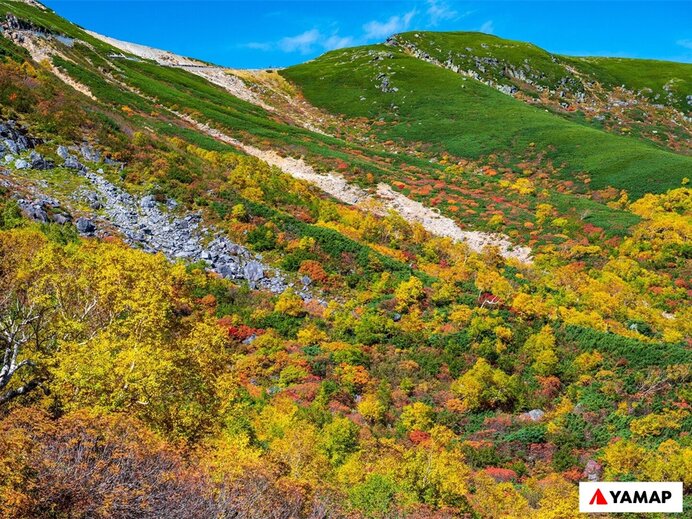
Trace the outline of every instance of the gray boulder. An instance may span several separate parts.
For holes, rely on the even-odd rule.
[[[101,159],[101,154],[91,146],[87,144],[83,144],[80,149],[81,154],[84,160],[91,162],[99,162]]]
[[[89,205],[89,207],[95,210],[102,209],[103,205],[99,198],[98,194],[94,192],[86,192],[83,196],[84,201]]]
[[[537,409],[533,409],[528,412],[529,418],[533,421],[539,421],[544,417],[545,413],[543,410]]]
[[[31,142],[28,138],[23,135],[19,135],[16,139],[16,144],[19,151],[25,151],[33,147],[32,143]]]
[[[14,121],[8,121],[5,123],[0,125],[0,137],[4,138],[5,147],[9,149],[11,153],[16,154],[34,147],[34,142],[25,135],[23,130],[17,127]]]
[[[53,168],[54,164],[49,160],[46,159],[40,154],[34,150],[31,153],[29,158],[31,169],[40,170],[44,170]]]
[[[156,201],[154,196],[152,195],[147,195],[142,198],[140,202],[141,207],[146,208],[152,208],[156,207]]]
[[[534,409],[520,415],[519,418],[526,421],[531,421],[535,422],[539,421],[544,417],[545,413],[543,410],[538,409]]]
[[[54,222],[61,225],[65,225],[71,222],[71,216],[59,213],[52,216],[54,217],[52,218]]]
[[[56,152],[58,156],[64,160],[65,160],[70,156],[69,149],[65,146],[60,145],[59,147],[58,145]]]
[[[17,155],[20,151],[18,146],[16,142],[14,140],[10,139],[5,139],[4,141],[4,145],[7,150],[13,155]]]
[[[83,234],[93,234],[97,228],[92,221],[83,217],[79,217],[76,222],[76,226],[78,231]]]
[[[37,203],[43,207],[59,207],[60,204],[58,200],[54,198],[45,196],[42,196],[38,202]]]
[[[81,170],[79,171],[84,170],[86,169],[83,164],[82,164],[73,156],[68,156],[68,157],[64,162],[63,166],[70,169]]]
[[[31,167],[30,166],[29,162],[23,159],[16,159],[14,165],[14,166],[16,170],[21,170],[28,169]]]
[[[48,214],[42,206],[40,202],[30,202],[26,200],[18,200],[18,205],[24,214],[30,219],[44,223],[47,223],[49,220]]]
[[[219,275],[227,279],[233,279],[237,277],[237,271],[235,265],[229,264],[224,265],[220,266],[216,269]]]
[[[263,266],[260,262],[252,260],[245,264],[243,268],[243,272],[244,278],[251,282],[255,282],[260,280],[264,278],[265,275]]]

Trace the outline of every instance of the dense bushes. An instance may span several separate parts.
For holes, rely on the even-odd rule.
[[[566,326],[563,340],[574,343],[581,351],[590,351],[595,350],[599,351],[608,359],[611,365],[615,365],[622,359],[626,361],[631,368],[638,369],[654,366],[666,366],[676,364],[689,364],[692,360],[692,353],[681,344],[647,343],[613,334],[604,333],[596,330],[574,326]]]

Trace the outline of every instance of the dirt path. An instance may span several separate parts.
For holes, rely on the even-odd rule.
[[[62,81],[93,100],[97,99],[87,86],[80,83],[62,71],[52,63],[52,57],[56,55],[66,60],[72,61],[58,50],[50,36],[41,36],[30,31],[25,31],[6,28],[3,33],[17,44],[21,46],[28,51],[34,61],[50,69],[50,71]],[[31,1],[26,1],[27,4],[33,5]]]
[[[302,159],[281,156],[273,150],[263,150],[244,143],[190,117],[184,114],[175,113],[180,117],[211,137],[236,147],[299,179],[312,183],[335,198],[350,205],[354,205],[379,215],[385,214],[390,210],[396,211],[407,221],[420,223],[427,231],[436,236],[447,237],[467,244],[472,251],[480,252],[487,246],[497,246],[504,257],[516,259],[525,263],[531,263],[531,248],[513,245],[505,235],[462,230],[453,220],[394,190],[388,184],[382,183],[378,185],[376,195],[371,194],[359,187],[351,184],[342,176],[334,172],[324,175],[315,172],[313,168]]]

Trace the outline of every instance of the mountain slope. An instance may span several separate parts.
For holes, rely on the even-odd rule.
[[[631,135],[689,155],[692,127],[689,119],[692,103],[689,93],[692,89],[692,67],[688,64],[648,60],[605,58],[581,58],[556,55],[532,45],[477,33],[436,33],[417,32],[394,35],[387,42],[419,58],[481,81],[490,86],[527,103],[545,108],[557,115],[578,122],[588,121],[591,125],[619,135]]]
[[[258,150],[268,144],[296,158],[306,154],[323,169],[345,160],[368,171],[377,172],[386,180],[388,175],[382,173],[399,164],[414,168],[425,163],[417,158],[367,150],[358,143],[350,143],[297,126],[304,118],[301,113],[284,116],[276,110],[266,110],[267,105],[257,99],[248,88],[235,88],[240,80],[229,71],[197,64],[193,61],[135,46],[122,44],[122,49],[112,48],[108,42],[120,43],[115,40],[101,40],[58,19],[52,20],[47,12],[36,16],[47,29],[60,31],[77,42],[70,46],[53,39],[40,38],[31,48],[42,48],[42,52],[51,59],[54,72],[64,76],[94,97],[116,109],[123,107],[133,111],[136,117],[145,119],[160,132],[178,134],[178,125],[164,125],[155,117],[152,121],[151,114],[159,112],[197,127],[215,127],[220,135],[231,138],[239,148]],[[514,254],[510,242],[501,236],[466,232],[437,215],[414,210],[407,213],[432,231],[464,241],[477,250],[490,243],[500,244],[503,254]],[[141,56],[165,57],[160,64],[126,55],[129,50],[137,50]],[[230,84],[216,80],[221,75],[229,75],[233,87],[229,90],[236,95],[240,89],[248,102],[228,93]],[[25,43],[39,38],[29,29],[19,27],[20,36]],[[26,15],[32,8],[22,4],[8,3],[16,14]],[[374,193],[377,204],[397,210],[389,197],[381,197]],[[324,184],[331,181],[316,174],[300,177]],[[528,249],[518,249],[517,256],[528,259]],[[352,200],[346,187],[342,200]],[[292,174],[298,171],[289,167],[288,172]],[[341,190],[329,193],[340,196]],[[371,200],[370,196],[363,196],[363,201]],[[385,192],[390,188],[385,185],[381,187]],[[215,77],[208,77],[212,69]]]
[[[526,155],[530,144],[562,170],[563,178],[569,178],[578,173],[587,173],[594,188],[614,187],[627,190],[634,198],[649,192],[662,192],[679,184],[692,168],[692,158],[678,155],[628,137],[617,137],[585,125],[567,121],[504,95],[481,83],[415,58],[394,47],[370,46],[359,48],[334,51],[308,63],[289,68],[281,73],[300,85],[307,99],[319,106],[351,117],[367,117],[386,121],[379,135],[384,140],[391,138],[408,142],[429,142],[458,157],[476,159],[493,154],[510,154],[509,164]]]
[[[88,33],[34,2],[0,1],[0,511],[9,518],[106,517],[382,518],[539,517],[578,519],[578,481],[673,479],[692,489],[690,390],[692,355],[692,190],[681,185],[665,191],[664,183],[625,190],[593,184],[615,181],[598,143],[622,160],[625,152],[686,160],[646,137],[611,135],[545,97],[536,105],[416,56],[396,43],[341,51],[285,71],[236,71]],[[624,165],[644,179],[658,168]],[[579,173],[570,159],[596,169]]]
[[[536,95],[544,90],[562,91],[566,94],[585,93],[585,86],[589,83],[599,83],[608,88],[622,86],[655,102],[677,108],[683,113],[689,113],[692,107],[687,96],[692,89],[692,64],[650,60],[600,57],[572,57],[553,54],[529,43],[509,40],[486,34],[470,32],[408,32],[392,36],[388,41],[392,45],[405,47],[412,51],[419,51],[441,62],[456,66],[460,70],[477,74],[479,78],[517,89],[532,89]]]

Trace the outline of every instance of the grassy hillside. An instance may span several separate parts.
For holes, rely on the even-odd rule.
[[[449,60],[464,70],[476,70],[484,77],[505,85],[513,84],[508,68],[523,72],[532,84],[555,90],[581,88],[585,82],[596,81],[610,88],[622,85],[635,92],[640,92],[654,102],[672,106],[688,114],[692,108],[686,98],[692,91],[692,64],[640,59],[589,57],[571,57],[553,54],[530,43],[504,39],[496,36],[475,32],[407,32],[395,36],[395,41],[407,46],[414,46],[442,63]]]
[[[449,60],[464,70],[474,70],[480,62],[485,70],[479,70],[482,76],[490,78],[501,84],[511,84],[510,79],[505,73],[505,68],[509,66],[526,71],[528,77],[540,86],[554,88],[567,73],[565,67],[551,54],[537,46],[529,43],[504,39],[493,35],[477,32],[409,32],[395,35],[393,39],[399,44],[414,46],[442,63]]]
[[[522,103],[485,85],[410,56],[397,49],[381,45],[329,52],[318,59],[281,71],[287,78],[301,86],[306,97],[314,104],[350,117],[365,117],[385,120],[388,124],[380,128],[380,137],[431,143],[460,157],[478,158],[484,155],[507,152],[514,157],[519,157],[533,143],[557,164],[565,166],[565,174],[583,171],[590,174],[594,188],[609,186],[627,190],[634,198],[649,192],[662,192],[678,185],[692,168],[692,158],[680,156],[630,138],[614,136],[590,127],[568,121]],[[380,75],[385,75],[396,91],[382,92]]]
[[[669,104],[688,114],[692,111],[692,105],[687,101],[687,97],[692,93],[692,64],[653,60],[599,57],[571,58],[562,57],[577,64],[580,70],[591,75],[607,86],[616,86],[623,85],[632,90],[640,92],[656,103]]]

